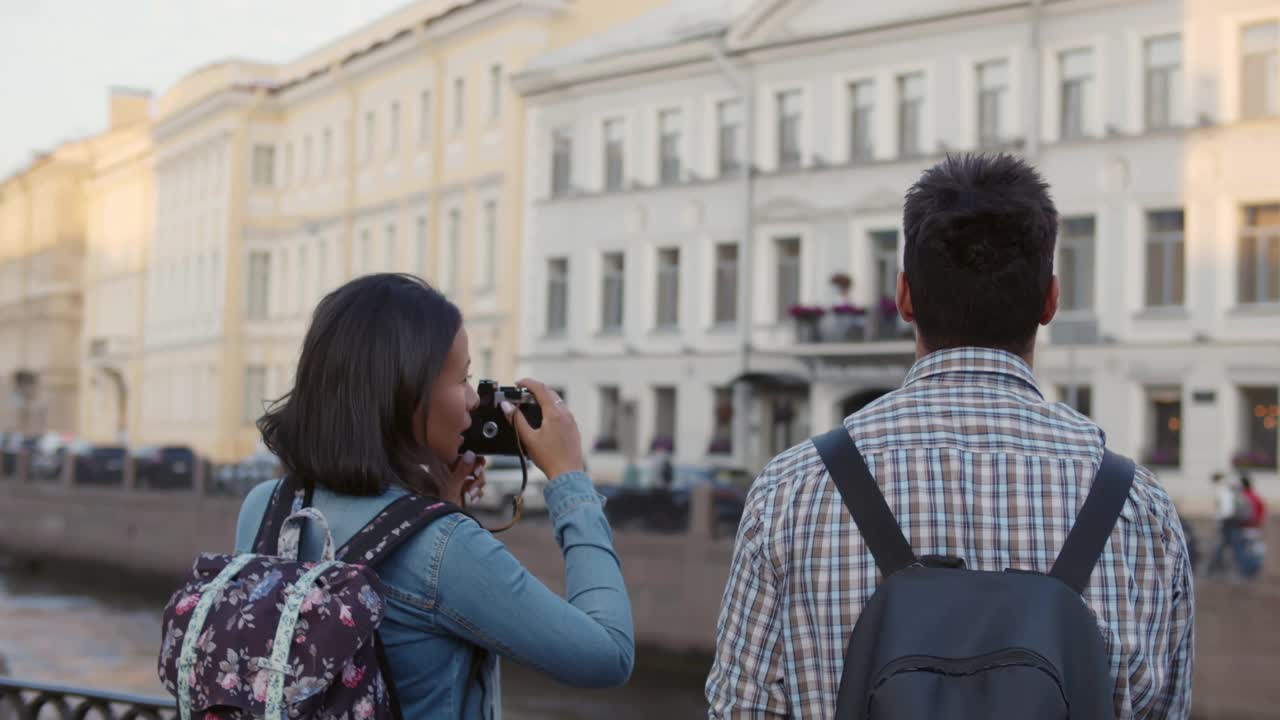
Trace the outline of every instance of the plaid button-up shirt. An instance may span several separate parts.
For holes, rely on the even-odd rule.
[[[1102,457],[1104,434],[1092,421],[1064,405],[1045,402],[1029,366],[1015,355],[993,350],[966,348],[931,353],[913,366],[904,385],[844,420],[916,554],[960,556],[973,570],[1049,570],[1087,494]],[[807,442],[778,456],[766,467],[749,492],[719,620],[716,656],[706,687],[710,718],[833,718],[846,645],[861,610],[877,587],[879,572],[812,443]],[[1190,714],[1194,616],[1191,571],[1180,521],[1170,498],[1149,471],[1140,467],[1126,505],[1085,592],[1085,600],[1097,618],[1110,658],[1117,718],[1184,718]]]

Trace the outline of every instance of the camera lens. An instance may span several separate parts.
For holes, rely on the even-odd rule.
[[[482,427],[482,435],[487,439],[492,440],[498,435],[499,429],[497,423],[493,421],[486,421]]]

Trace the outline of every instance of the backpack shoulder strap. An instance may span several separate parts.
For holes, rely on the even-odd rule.
[[[1083,593],[1124,506],[1134,480],[1135,466],[1132,460],[1104,449],[1103,459],[1084,503],[1050,571],[1050,575],[1062,581],[1078,593]]]
[[[291,476],[286,475],[278,483],[263,514],[253,545],[252,553],[264,555],[275,555],[277,548],[277,538],[286,518],[292,513],[295,500],[302,493],[302,506],[306,507],[311,505],[313,489],[301,487]]]
[[[459,506],[431,497],[408,494],[392,501],[338,550],[337,557],[347,562],[375,566],[400,546],[438,518],[457,512],[465,512]]]
[[[908,541],[903,534],[879,487],[846,428],[842,425],[812,439],[845,504],[885,578],[915,563],[917,559]]]

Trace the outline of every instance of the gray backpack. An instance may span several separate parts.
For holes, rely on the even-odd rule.
[[[1134,463],[1107,450],[1091,490],[1049,574],[1011,568],[1001,572],[968,570],[960,558],[917,557],[902,533],[877,484],[845,427],[840,427],[813,440],[884,579],[859,616],[847,647],[836,712],[838,720],[995,719],[1059,720],[1069,718],[1093,720],[1114,717],[1113,682],[1100,628],[1081,595],[1114,527],[1133,482]]]

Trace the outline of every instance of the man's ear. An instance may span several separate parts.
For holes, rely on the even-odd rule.
[[[1056,274],[1052,277],[1050,287],[1046,297],[1039,321],[1041,325],[1047,325],[1052,321],[1056,314],[1058,309],[1060,298],[1060,283]]]
[[[914,313],[909,285],[908,284],[904,272],[899,272],[896,285],[896,302],[899,316],[906,322],[914,323]]]

